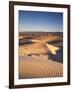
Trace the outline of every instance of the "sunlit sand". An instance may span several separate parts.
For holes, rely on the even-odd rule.
[[[20,79],[25,78],[38,78],[43,77],[41,78],[46,77],[62,77],[63,75],[63,65],[61,63],[55,62],[51,60],[46,59],[48,58],[41,57],[40,59],[35,57],[27,56],[25,57],[20,57],[19,64],[20,69],[19,67],[19,72],[20,78],[19,76]]]
[[[61,40],[62,43],[62,37],[58,36],[55,36],[54,34],[54,36],[50,34],[50,35],[45,36],[41,35],[36,37],[32,37],[31,35],[31,39],[29,39],[27,40],[33,43],[29,44],[24,44],[19,46],[19,77],[20,79],[27,78],[37,78],[52,77],[62,77],[63,75],[63,64],[59,62],[55,61],[49,57],[49,54],[56,55],[58,50],[61,48],[57,46],[59,45],[56,46],[52,44],[49,44],[48,42],[57,40]],[[19,40],[20,38],[21,40],[24,39],[26,41],[25,39],[27,38],[23,35],[24,36],[19,36]]]

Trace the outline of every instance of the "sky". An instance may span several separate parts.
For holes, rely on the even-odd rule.
[[[29,11],[19,10],[19,21],[18,25],[19,29],[19,32],[35,32],[33,31],[38,32],[63,32],[63,13],[59,12],[50,12],[36,11]]]

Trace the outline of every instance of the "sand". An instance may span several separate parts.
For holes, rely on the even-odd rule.
[[[23,36],[21,38],[19,35],[19,39],[25,40],[26,39],[30,40],[31,42],[35,42],[30,44],[19,45],[19,77],[20,79],[35,78],[45,78],[58,77],[62,77],[63,75],[63,64],[58,62],[58,60],[54,61],[54,60],[52,57],[50,60],[49,54],[51,53],[52,55],[56,55],[58,50],[60,49],[59,45],[55,46],[56,45],[50,44],[47,42],[51,42],[59,40],[60,41],[61,39],[61,43],[62,41],[63,43],[62,38],[63,37],[55,35],[51,34],[52,35],[46,35],[46,36],[42,34],[39,36],[29,36],[27,33],[28,37],[27,36]],[[28,38],[32,38],[33,39],[28,39]],[[62,45],[62,44],[60,45],[61,47]],[[54,44],[56,44],[55,42]]]
[[[41,56],[40,58],[38,55],[37,59],[35,55],[35,57],[33,56],[20,56],[19,59],[19,77],[20,79],[27,78],[37,78],[52,77],[62,77],[63,75],[63,64],[50,60],[48,60],[48,58]]]

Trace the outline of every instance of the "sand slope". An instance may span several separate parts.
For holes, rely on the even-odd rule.
[[[41,43],[42,44],[38,43],[35,43],[33,44],[20,46],[19,49],[19,55],[21,55],[21,56],[25,54],[37,54],[48,53],[49,50],[47,46],[46,48],[46,45],[45,45]]]
[[[48,59],[41,56],[41,59],[39,58],[34,57],[30,56],[20,56],[19,59],[19,76],[20,80],[22,78],[37,78],[42,77],[40,78],[45,77],[62,77],[63,75],[63,64],[50,60],[48,60]]]

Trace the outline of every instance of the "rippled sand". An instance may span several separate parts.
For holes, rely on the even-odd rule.
[[[52,77],[62,77],[63,75],[63,64],[50,60],[49,61],[46,55],[46,57],[42,56],[41,57],[31,56],[20,56],[19,59],[19,77],[20,79],[27,78],[37,78]]]

